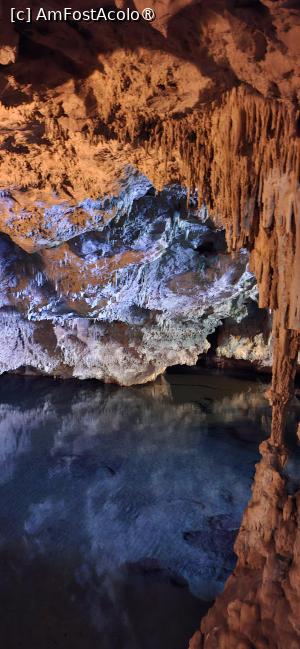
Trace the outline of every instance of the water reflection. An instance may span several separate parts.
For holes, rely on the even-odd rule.
[[[193,376],[172,376],[148,386],[125,389],[88,382],[65,382],[17,377],[2,377],[0,383],[0,459],[1,477],[0,500],[1,532],[0,572],[1,636],[6,648],[49,647],[147,649],[183,649],[198,624],[201,613],[222,588],[234,565],[233,544],[244,508],[249,498],[254,465],[258,457],[258,442],[268,433],[270,413],[261,385],[207,373]]]

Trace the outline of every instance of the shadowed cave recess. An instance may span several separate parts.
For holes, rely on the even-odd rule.
[[[55,605],[46,616],[41,598],[40,616],[44,623],[32,636],[25,613],[21,626],[30,646],[49,646],[55,628],[60,641],[69,628],[78,630],[64,646],[104,646],[143,649],[165,646],[175,649],[297,649],[300,645],[300,504],[297,435],[298,389],[294,390],[299,348],[300,312],[300,148],[299,80],[300,2],[264,0],[152,0],[156,20],[123,23],[66,21],[10,22],[7,0],[1,6],[0,59],[0,370],[3,491],[0,495],[4,531],[1,540],[2,600],[19,611],[28,596],[32,569],[36,603],[47,575],[60,574],[60,554],[67,566],[59,587],[47,590],[49,598],[66,604],[66,632]],[[7,648],[19,646],[20,636],[1,623]],[[78,552],[70,531],[77,529],[73,509],[83,512]],[[116,7],[145,8],[141,0],[127,3],[117,0]],[[168,622],[157,614],[167,600]],[[143,618],[148,596],[152,625]],[[77,0],[76,9],[92,8],[93,3]],[[23,590],[14,583],[16,573],[23,575]],[[113,618],[117,636],[103,622]],[[141,610],[140,628],[134,620],[133,611]],[[168,624],[174,635],[158,634]],[[149,478],[149,489],[142,486],[142,473]],[[55,0],[49,9],[61,8]]]

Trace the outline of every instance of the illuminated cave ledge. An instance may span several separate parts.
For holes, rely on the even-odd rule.
[[[251,91],[245,86],[240,86],[223,95],[222,99],[185,116],[156,122],[148,141],[143,134],[151,131],[145,120],[135,118],[119,131],[119,137],[145,147],[146,153],[157,161],[157,172],[152,168],[152,178],[155,186],[162,186],[176,175],[191,190],[198,189],[198,196],[207,204],[216,221],[225,225],[228,247],[231,252],[246,246],[251,252],[251,269],[256,276],[259,288],[259,306],[272,309],[274,316],[274,337],[275,343],[273,380],[270,398],[273,408],[272,440],[277,446],[283,442],[286,405],[292,396],[297,352],[299,348],[300,312],[300,151],[299,134],[300,112],[293,105],[274,99],[267,99]]]

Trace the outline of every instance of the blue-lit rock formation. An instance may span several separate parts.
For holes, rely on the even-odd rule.
[[[224,232],[213,225],[204,207],[199,210],[192,204],[188,210],[185,190],[174,184],[157,193],[145,176],[135,176],[118,198],[109,198],[102,202],[87,200],[74,209],[67,205],[45,209],[42,233],[33,233],[31,253],[28,241],[23,249],[6,234],[0,234],[1,274],[0,305],[0,326],[2,341],[0,353],[0,372],[25,368],[57,376],[92,378],[129,385],[152,380],[169,366],[180,364],[194,365],[201,354],[210,348],[208,337],[227,322],[220,339],[220,349],[216,348],[216,354],[253,361],[259,366],[270,366],[270,349],[262,332],[252,335],[239,325],[238,338],[232,331],[234,324],[247,322],[248,314],[255,309],[257,290],[254,278],[247,268],[248,256],[245,250],[233,257],[227,254]],[[86,217],[81,221],[77,216],[83,210]]]

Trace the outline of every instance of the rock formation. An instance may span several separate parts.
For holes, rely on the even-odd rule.
[[[300,540],[299,513],[299,492],[295,492],[295,484],[290,484],[283,468],[286,460],[286,452],[280,451],[268,442],[263,442],[260,449],[263,457],[257,466],[251,501],[245,512],[238,536],[235,543],[235,551],[238,558],[236,567],[232,575],[228,580],[223,593],[203,621],[200,632],[196,633],[190,643],[190,649],[265,649],[269,648],[296,649],[299,645],[300,630],[299,625],[300,592],[299,583],[299,544]],[[295,477],[298,486],[299,470]]]
[[[234,326],[236,335],[240,324],[244,329],[244,358],[264,369],[272,364],[267,318],[262,332],[247,330],[247,323],[258,311],[256,300],[257,288],[254,278],[247,269],[248,256],[245,250],[231,259],[226,250],[224,231],[216,229],[203,209],[187,208],[185,191],[176,185],[157,193],[147,179],[139,177],[128,180],[133,200],[130,205],[128,190],[126,206],[121,200],[111,204],[109,222],[102,222],[101,206],[89,201],[90,217],[83,227],[70,223],[69,211],[51,214],[48,220],[57,226],[56,245],[50,248],[45,233],[36,253],[26,252],[5,234],[0,235],[1,302],[0,325],[3,344],[0,350],[0,372],[25,368],[64,377],[95,378],[126,385],[146,382],[154,378],[169,366],[179,364],[195,365],[198,355],[210,348],[209,337],[217,328],[222,331],[226,323],[226,334],[216,352],[221,357],[242,358],[243,352],[232,341],[231,332]]]

